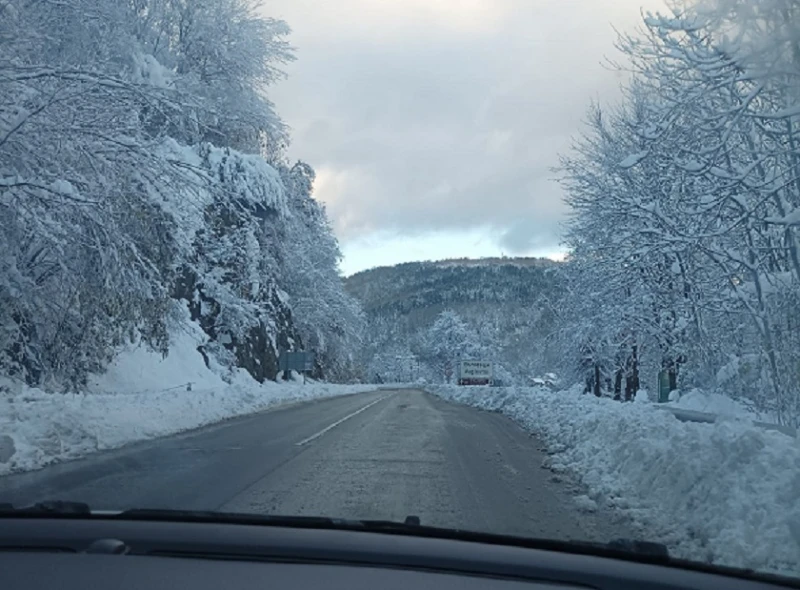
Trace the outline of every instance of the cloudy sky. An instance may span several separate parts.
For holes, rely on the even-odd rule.
[[[406,261],[467,256],[525,255],[560,256],[560,234],[565,208],[551,169],[580,130],[589,101],[613,102],[618,96],[622,76],[603,65],[604,57],[616,58],[614,28],[633,31],[640,19],[640,10],[662,9],[663,0],[266,0],[267,14],[287,21],[293,29],[291,40],[297,49],[297,61],[287,66],[288,79],[273,88],[271,98],[294,132],[290,156],[307,161],[317,169],[316,197],[325,203],[344,251],[343,272],[349,274],[369,267]]]

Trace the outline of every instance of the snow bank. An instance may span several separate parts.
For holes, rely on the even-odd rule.
[[[19,382],[0,378],[0,474],[36,469],[52,463],[81,457],[94,452],[115,448],[132,442],[164,436],[267,409],[278,404],[373,390],[373,385],[336,385],[312,382],[303,385],[302,380],[283,383],[268,382],[261,385],[240,369],[225,380],[206,367],[195,346],[205,337],[189,323],[173,336],[168,357],[164,357],[144,347],[132,346],[121,352],[104,374],[92,376],[85,394],[54,394],[27,387]]]
[[[698,389],[694,389],[682,395],[676,402],[667,404],[672,407],[715,414],[721,416],[751,420],[768,420],[771,416],[756,412],[754,408],[741,401],[736,400],[722,394],[706,392]]]
[[[543,388],[491,388],[434,386],[427,389],[445,399],[504,414],[541,436],[552,455],[548,466],[555,471],[572,471],[586,485],[590,499],[605,507],[622,511],[641,529],[642,538],[667,543],[674,555],[691,559],[800,576],[800,539],[794,536],[800,528],[800,441],[783,434],[759,428],[745,421],[724,421],[712,424],[682,422],[648,404],[627,404],[580,394],[580,388],[555,393]]]

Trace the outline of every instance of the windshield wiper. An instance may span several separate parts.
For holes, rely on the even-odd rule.
[[[213,522],[237,524],[246,524],[303,528],[312,528],[367,531],[372,532],[405,532],[412,533],[432,528],[430,527],[421,527],[419,517],[410,515],[402,522],[383,520],[365,520],[312,516],[270,515],[243,513],[232,513],[208,511],[196,511],[157,509],[129,509],[112,516],[116,518],[130,520],[175,520],[197,522]]]
[[[384,520],[362,520],[309,516],[294,516],[227,513],[204,511],[187,511],[135,509],[121,512],[115,518],[134,520],[176,520],[196,522],[214,522],[307,528],[346,530],[408,535],[494,544],[512,545],[529,548],[597,554],[601,553],[613,556],[639,556],[651,561],[665,563],[671,560],[667,548],[664,544],[627,539],[617,539],[607,543],[596,543],[581,541],[544,539],[478,532],[470,530],[423,526],[418,516],[408,515],[403,522]]]
[[[81,502],[63,501],[46,501],[23,507],[15,507],[9,503],[0,503],[0,517],[5,516],[34,516],[38,515],[45,516],[80,516],[82,517],[91,516],[92,512],[89,505]]]

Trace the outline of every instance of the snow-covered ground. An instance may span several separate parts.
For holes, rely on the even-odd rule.
[[[784,434],[763,429],[740,417],[709,424],[682,422],[646,403],[624,403],[582,394],[580,387],[558,393],[542,388],[506,388],[430,386],[426,389],[448,400],[503,413],[542,438],[551,454],[548,467],[555,472],[570,472],[586,486],[588,496],[600,506],[624,512],[647,540],[666,542],[673,554],[690,559],[789,574],[800,575],[800,440]]]
[[[687,410],[710,413],[730,418],[749,420],[765,421],[769,422],[775,420],[774,416],[759,412],[753,407],[743,401],[735,400],[728,396],[719,393],[707,392],[698,389],[694,389],[682,395],[676,400],[665,405]]]
[[[55,462],[78,458],[94,452],[115,448],[132,442],[163,436],[263,410],[283,403],[374,390],[374,385],[336,385],[310,382],[306,384],[296,375],[289,381],[280,383],[270,382],[260,384],[242,370],[230,376],[227,382],[206,367],[195,346],[204,337],[189,324],[173,337],[169,354],[166,358],[143,347],[131,346],[117,357],[106,373],[91,378],[86,392],[77,394],[54,394],[27,387],[15,381],[0,378],[0,474],[36,469]]]

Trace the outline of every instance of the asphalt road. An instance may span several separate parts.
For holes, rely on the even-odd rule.
[[[501,415],[452,404],[417,390],[375,392],[315,401],[274,410],[176,436],[145,442],[34,472],[0,478],[0,501],[24,504],[49,499],[81,500],[100,510],[138,507],[210,510],[401,520],[411,514],[420,516],[422,524],[542,537],[602,541],[630,534],[626,523],[603,511],[587,511],[574,499],[578,488],[543,468],[544,453],[538,440]]]

